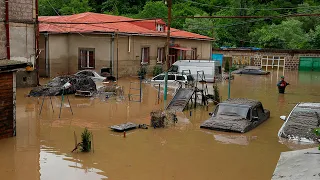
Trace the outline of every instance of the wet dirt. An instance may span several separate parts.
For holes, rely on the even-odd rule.
[[[291,85],[287,87],[286,94],[278,94],[276,85],[280,75],[275,72],[267,76],[235,75],[235,79],[231,84],[231,97],[238,98],[248,98],[260,100],[265,108],[271,111],[271,118],[248,133],[242,134],[222,132],[200,129],[200,124],[209,118],[208,114],[215,106],[210,106],[208,111],[204,108],[199,108],[191,112],[178,113],[178,123],[174,126],[162,129],[139,129],[128,131],[124,139],[123,134],[111,131],[109,126],[129,122],[150,124],[150,111],[165,107],[163,100],[158,104],[156,88],[143,84],[143,103],[129,102],[126,95],[124,102],[118,99],[86,98],[77,98],[70,94],[69,98],[74,115],[71,114],[68,102],[64,101],[60,120],[58,117],[61,97],[52,97],[54,112],[52,111],[49,99],[45,99],[41,116],[39,112],[42,99],[24,97],[31,89],[17,89],[17,137],[0,140],[0,171],[1,179],[28,180],[44,179],[48,180],[81,179],[85,180],[98,179],[125,180],[162,180],[177,179],[190,180],[199,179],[203,180],[220,179],[257,179],[262,180],[271,178],[281,152],[300,147],[299,146],[280,143],[277,134],[283,122],[279,119],[279,115],[288,115],[291,110],[297,102],[320,101],[318,91],[320,87],[320,73],[285,72],[286,79]],[[76,132],[79,143],[81,133],[86,126],[93,134],[94,152],[86,153],[71,153],[75,143],[73,133]],[[228,82],[223,82],[218,84],[223,101],[227,98],[228,90]],[[123,86],[127,96],[131,79],[121,79],[118,84]]]

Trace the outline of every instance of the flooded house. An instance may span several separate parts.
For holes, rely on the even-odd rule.
[[[52,77],[63,74],[73,74],[80,70],[87,69],[96,70],[99,74],[102,68],[110,72],[115,76],[121,77],[131,75],[136,75],[141,66],[145,66],[148,72],[153,72],[153,67],[157,65],[162,66],[165,61],[165,53],[167,30],[166,24],[162,19],[147,20],[135,19],[119,16],[87,12],[73,15],[61,16],[39,17],[40,25],[40,48],[45,50],[40,55],[40,76]],[[212,38],[189,32],[177,29],[171,28],[171,34],[168,66],[178,60],[191,59],[211,59]]]
[[[26,87],[35,86],[37,83],[37,75],[36,71],[32,71],[35,67],[37,55],[38,54],[36,44],[36,33],[37,25],[36,27],[37,11],[37,0],[11,0],[9,1],[0,1],[0,61],[5,59],[21,61],[24,62],[29,63],[31,71],[26,71],[26,69],[20,69],[16,74],[17,82],[17,87]]]
[[[1,60],[0,63],[0,118],[0,139],[10,137],[16,136],[16,71],[21,68],[25,68],[27,64],[28,63],[10,60]]]

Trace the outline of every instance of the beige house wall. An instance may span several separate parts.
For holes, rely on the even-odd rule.
[[[78,62],[79,48],[94,48],[95,52],[95,69],[92,69],[100,73],[101,68],[106,67],[110,67],[112,60],[112,35],[96,35],[64,34],[49,34],[49,58],[50,76],[52,77],[63,74],[73,74],[78,71]],[[150,63],[144,65],[150,74],[153,70],[153,66],[157,65],[157,49],[160,47],[165,47],[166,42],[166,38],[164,37],[130,36],[120,35],[114,37],[114,51],[113,53],[114,61],[112,65],[114,70],[114,76],[124,77],[125,76],[136,76],[141,66],[141,48],[145,47],[149,47],[150,53]],[[178,44],[182,47],[189,48],[197,48],[198,59],[211,59],[211,42],[206,41],[179,39],[175,39],[173,44]],[[187,59],[191,57],[191,51],[187,51]],[[42,39],[40,41],[40,46],[46,47],[42,44],[46,42]],[[43,56],[41,59],[45,59]],[[119,71],[117,74],[117,68]]]
[[[110,67],[111,53],[111,36],[109,35],[86,35],[74,34],[70,34],[68,37],[69,50],[68,53],[69,54],[68,69],[69,74],[73,74],[79,71],[78,66],[78,62],[79,48],[92,48],[94,49],[95,57],[95,68],[92,70],[96,70],[99,74],[102,67]]]
[[[69,74],[68,69],[68,52],[69,54],[68,47],[69,49],[68,42],[68,36],[64,34],[59,34],[61,35],[49,35],[49,61],[50,76],[53,77],[55,76]]]

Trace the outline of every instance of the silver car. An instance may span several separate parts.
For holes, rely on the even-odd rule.
[[[91,70],[82,70],[78,72],[74,75],[79,75],[91,77],[91,79],[95,82],[101,82],[105,80],[107,78],[100,75],[95,71]]]

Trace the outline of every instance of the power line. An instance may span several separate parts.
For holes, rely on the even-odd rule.
[[[207,6],[215,8],[227,9],[244,10],[249,10],[266,11],[283,10],[287,10],[302,9],[319,8],[320,8],[320,6],[312,6],[302,7],[304,6],[299,7],[285,8],[286,7],[274,8],[264,8],[260,9],[250,8],[240,8],[224,6],[220,6],[207,4],[203,3],[195,2],[191,0],[184,0],[185,2],[189,2],[195,4]]]

